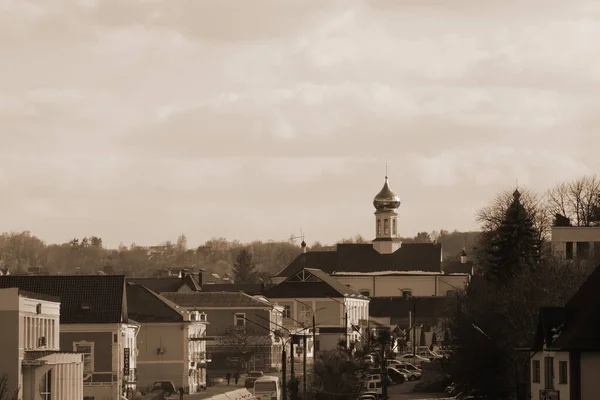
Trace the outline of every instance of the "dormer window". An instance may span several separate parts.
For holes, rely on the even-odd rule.
[[[197,314],[196,312],[192,312],[190,315],[190,321],[197,321],[198,317],[197,319]]]

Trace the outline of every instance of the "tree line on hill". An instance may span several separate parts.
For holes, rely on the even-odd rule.
[[[95,274],[101,271],[105,273],[123,273],[130,276],[153,276],[167,269],[176,272],[181,269],[202,269],[222,275],[233,273],[235,281],[242,283],[264,281],[270,276],[276,273],[300,254],[302,248],[293,240],[243,243],[222,238],[214,238],[195,248],[189,248],[185,235],[180,235],[175,242],[167,241],[155,246],[140,246],[133,243],[129,246],[121,245],[117,249],[105,248],[101,238],[94,236],[73,239],[67,243],[59,244],[47,244],[29,231],[14,233],[5,233],[0,236],[0,269],[7,269],[13,274],[32,272],[38,273],[63,274]],[[436,240],[442,243],[447,258],[457,258],[465,241],[469,249],[474,242],[478,232],[441,231],[429,233],[421,232],[414,237],[402,238],[406,242],[428,242]],[[335,246],[316,242],[309,246],[309,251],[321,251],[334,250]],[[361,235],[348,239],[343,239],[339,243],[368,243]],[[242,271],[245,269],[252,269],[247,273]]]

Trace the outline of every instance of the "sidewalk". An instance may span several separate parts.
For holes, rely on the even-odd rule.
[[[209,398],[216,395],[244,388],[245,378],[241,376],[237,385],[233,382],[233,378],[228,386],[226,382],[224,383],[220,383],[213,386],[208,387],[206,390],[199,393],[189,394],[184,395],[184,399],[197,400]]]

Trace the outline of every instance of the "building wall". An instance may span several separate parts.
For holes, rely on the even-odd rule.
[[[569,372],[571,367],[569,361],[569,352],[555,352],[543,351],[535,354],[531,359],[529,364],[531,369],[530,373],[531,379],[531,391],[532,399],[540,399],[540,390],[551,389],[551,388],[547,388],[545,382],[545,358],[550,357],[554,358],[553,365],[554,373],[552,381],[553,382],[553,389],[560,392],[560,400],[570,400],[570,377]],[[567,373],[568,379],[566,384],[560,383],[559,362],[567,362]],[[540,382],[534,382],[535,374],[533,370],[534,366],[534,361],[539,361],[540,365]]]
[[[3,329],[2,336],[0,343],[0,352],[2,355],[0,358],[0,374],[8,374],[8,385],[11,392],[22,386],[22,376],[20,372],[20,361],[23,357],[23,349],[19,344],[19,331],[21,328],[19,322],[19,314],[16,302],[7,301],[5,304],[6,297],[0,294],[0,325],[4,327],[13,327],[13,329]],[[15,306],[14,310],[7,309]]]
[[[600,353],[588,352],[583,352],[581,355],[581,400],[596,400],[600,399],[600,385],[598,384],[598,380],[600,368]],[[561,394],[561,400],[563,400],[562,393]]]
[[[179,386],[183,386],[186,369],[184,370],[187,363],[187,357],[183,338],[184,334],[184,323],[142,323],[137,337],[138,355],[137,363],[138,365],[138,384],[142,389],[153,384],[153,382],[161,380],[170,380]],[[158,355],[158,349],[162,349],[163,353]]]
[[[247,319],[253,321],[262,326],[268,327],[270,316],[270,310],[257,308],[224,307],[219,309],[204,309],[198,310],[206,313],[209,323],[206,328],[207,336],[217,336],[226,329],[233,327],[235,320],[234,313],[243,313]],[[248,323],[248,327],[256,331],[269,335],[269,331],[251,323]]]
[[[464,274],[462,275],[409,275],[371,276],[356,276],[336,275],[335,278],[342,283],[359,292],[368,292],[368,296],[373,297],[393,297],[402,296],[402,290],[410,290],[413,296],[445,296],[449,290],[454,291],[458,289],[462,290],[468,282],[468,275]]]
[[[552,227],[552,239],[551,241],[553,250],[568,259],[576,258],[585,263],[589,263],[591,268],[597,266],[600,262],[600,227]],[[570,257],[567,251],[567,243],[571,243],[572,252]],[[577,250],[583,246],[587,246],[587,249]]]

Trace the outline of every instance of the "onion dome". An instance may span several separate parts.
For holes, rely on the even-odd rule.
[[[398,209],[401,203],[400,199],[389,187],[388,177],[386,175],[384,185],[380,192],[376,195],[373,201],[374,207],[378,210],[393,210]]]

